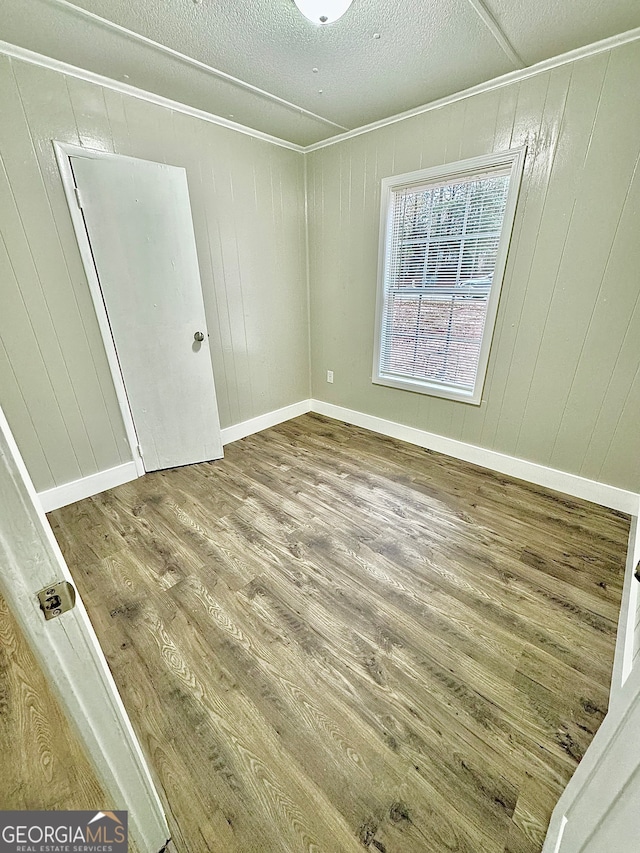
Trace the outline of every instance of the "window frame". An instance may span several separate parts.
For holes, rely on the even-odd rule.
[[[520,147],[467,159],[453,163],[383,178],[381,184],[381,192],[378,273],[372,382],[376,384],[477,405],[481,405],[491,346],[495,328],[497,314],[524,167],[526,147]],[[488,299],[475,383],[471,391],[426,379],[403,378],[383,372],[380,365],[386,297],[386,273],[390,260],[392,227],[393,223],[393,192],[429,183],[437,183],[447,179],[451,180],[510,166],[509,187],[491,287]]]

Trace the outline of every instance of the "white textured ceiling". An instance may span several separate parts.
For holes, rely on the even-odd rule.
[[[206,111],[299,144],[305,145],[436,100],[519,68],[640,26],[639,0],[420,0],[356,0],[340,21],[318,28],[301,16],[292,0],[73,0],[0,0],[0,39]]]

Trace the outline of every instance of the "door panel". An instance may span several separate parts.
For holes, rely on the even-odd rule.
[[[107,798],[105,804],[128,810],[131,835],[140,851],[162,850],[169,834],[162,806],[140,747],[79,594],[74,609],[46,622],[38,605],[37,592],[57,580],[73,581],[38,499],[4,415],[0,407],[0,593],[15,617],[24,638],[31,648],[54,695],[84,747]],[[55,724],[55,717],[38,723],[37,717],[44,710],[38,707],[36,715],[39,742],[23,753],[22,758],[39,747],[51,758],[46,729]],[[59,808],[61,795],[50,778],[53,768],[48,767],[48,783],[53,801],[46,807]],[[23,712],[28,713],[29,691],[23,686],[20,692]],[[28,735],[29,727],[22,725],[22,736]],[[32,778],[30,795],[37,795]],[[34,701],[43,702],[45,697],[34,695]],[[9,756],[4,753],[1,760],[5,763]],[[7,722],[3,708],[3,725]],[[0,773],[6,774],[2,763]]]
[[[640,729],[640,665],[637,657],[623,683],[616,683],[624,667],[614,665],[614,682],[608,713],[554,810],[542,853],[630,853],[640,848],[640,752],[638,733]],[[640,558],[640,539],[637,518],[632,518],[625,582],[625,587],[638,583],[632,576]],[[625,630],[626,619],[621,618],[619,630]],[[618,643],[618,652],[624,655],[624,643]],[[628,598],[635,601],[635,594]]]
[[[154,470],[222,457],[223,450],[185,169],[124,157],[93,158],[73,155],[70,159],[100,285],[146,470]],[[204,334],[202,343],[193,339],[196,331]]]
[[[637,807],[640,796],[640,751],[637,734],[640,723],[640,690],[636,689],[634,696],[631,690],[629,705],[616,707],[610,711],[591,745],[597,744],[596,738],[602,733],[607,740],[599,760],[566,813],[566,825],[556,853],[627,853],[640,848],[640,812]]]

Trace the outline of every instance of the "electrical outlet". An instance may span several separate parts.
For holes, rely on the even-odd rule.
[[[334,382],[334,372],[331,370],[327,370],[327,375],[326,380],[329,384]]]

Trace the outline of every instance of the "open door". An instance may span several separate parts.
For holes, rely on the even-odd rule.
[[[39,591],[59,581],[73,581],[47,521],[3,413],[0,408],[0,565],[0,590],[26,637],[58,699],[79,734],[94,765],[99,779],[118,809],[128,810],[130,834],[139,850],[154,853],[164,848],[169,832],[161,804],[139,745],[82,602],[78,597],[75,608],[46,622],[36,596]]]
[[[557,805],[554,811],[542,853],[629,853],[640,849],[640,710],[640,665],[631,666],[631,660],[627,669],[629,673],[620,688],[614,683],[609,711]],[[628,579],[640,558],[640,540],[638,536],[638,519],[632,525],[627,571]]]
[[[115,345],[115,358],[110,359],[117,389],[121,380],[124,392],[119,395],[125,421],[132,420],[129,431],[133,453],[141,455],[146,472],[223,457],[223,449],[186,175],[183,168],[55,143],[69,205],[107,350]]]

